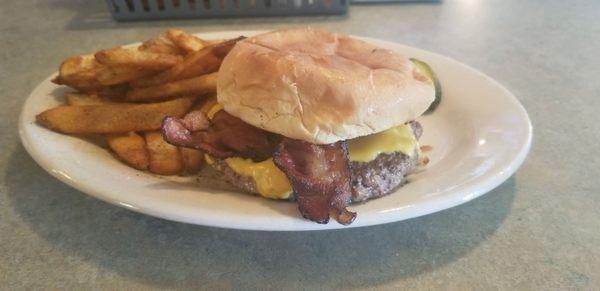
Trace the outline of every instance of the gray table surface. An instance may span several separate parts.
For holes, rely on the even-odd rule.
[[[449,0],[439,4],[417,4],[352,6],[347,16],[169,21],[125,23],[114,23],[105,11],[104,1],[4,1],[0,9],[0,131],[0,289],[192,289],[325,289],[366,288],[399,289],[600,289],[600,177],[599,164],[600,102],[600,1],[591,1]],[[459,207],[407,221],[366,228],[322,232],[274,233],[228,230],[182,224],[138,214],[102,202],[72,189],[50,176],[31,159],[20,144],[16,129],[19,110],[33,87],[56,69],[59,61],[69,56],[148,38],[173,25],[197,32],[236,29],[268,29],[309,24],[343,32],[392,40],[447,55],[479,69],[506,86],[518,97],[528,111],[534,126],[533,147],[524,165],[513,177],[487,195]]]

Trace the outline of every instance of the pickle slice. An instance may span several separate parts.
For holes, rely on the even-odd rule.
[[[440,83],[435,73],[428,64],[420,60],[413,58],[409,58],[416,66],[419,71],[429,77],[433,81],[435,90],[435,96],[434,100],[426,111],[425,113],[432,113],[438,106],[441,101],[442,97],[442,91]]]

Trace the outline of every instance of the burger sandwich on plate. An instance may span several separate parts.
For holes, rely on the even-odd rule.
[[[209,164],[231,183],[244,191],[270,198],[295,200],[303,217],[318,223],[328,223],[331,216],[340,224],[351,224],[357,215],[346,208],[351,202],[359,202],[389,194],[406,182],[406,176],[418,166],[420,155],[419,138],[422,132],[421,125],[414,120],[423,114],[439,97],[439,85],[426,64],[406,57],[396,52],[344,35],[311,28],[298,28],[265,33],[239,41],[224,59],[218,73],[216,101],[205,106],[205,110],[190,113],[182,119],[167,117],[163,124],[163,135],[170,144],[204,150]]]

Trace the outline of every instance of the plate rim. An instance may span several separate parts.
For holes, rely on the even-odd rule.
[[[470,194],[460,197],[456,194],[439,196],[432,200],[437,201],[437,204],[429,200],[421,201],[418,205],[421,209],[416,215],[414,210],[408,215],[393,218],[383,219],[379,222],[345,226],[332,222],[325,225],[313,223],[307,224],[302,224],[302,227],[291,227],[287,224],[282,227],[264,227],[250,223],[242,224],[238,223],[233,225],[221,222],[210,222],[158,210],[151,207],[145,207],[138,205],[129,205],[110,197],[88,183],[74,181],[60,171],[53,170],[52,159],[43,157],[41,152],[35,150],[26,135],[26,127],[30,121],[25,120],[26,110],[34,95],[42,86],[56,76],[56,71],[35,86],[23,104],[18,121],[18,129],[21,142],[28,153],[45,171],[62,182],[77,190],[101,200],[120,207],[140,213],[173,221],[221,228],[268,231],[305,231],[343,229],[376,225],[400,221],[426,215],[460,205],[485,194],[497,187],[511,177],[524,162],[530,150],[533,137],[533,129],[530,117],[524,107],[515,95],[497,81],[478,70],[466,64],[449,57],[426,50],[382,39],[352,35],[352,36],[369,41],[389,44],[421,51],[462,67],[475,74],[497,87],[517,110],[519,115],[525,123],[526,139],[522,141],[519,151],[509,163],[499,174],[472,185],[467,185],[461,192]],[[202,37],[211,38],[231,34],[258,34],[267,30],[230,30],[194,34]],[[125,45],[130,47],[140,42]],[[439,200],[444,200],[441,204]]]

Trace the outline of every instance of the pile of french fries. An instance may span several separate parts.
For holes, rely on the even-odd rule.
[[[213,102],[216,90],[217,72],[224,57],[239,39],[211,41],[201,39],[181,30],[169,29],[164,34],[149,40],[136,47],[121,47],[102,50],[94,54],[72,57],[62,63],[58,75],[52,82],[71,87],[77,91],[65,94],[66,105],[44,111],[37,116],[38,123],[57,132],[79,135],[99,135],[106,140],[108,147],[125,163],[137,169],[163,175],[179,175],[196,173],[204,162],[202,152],[190,149],[176,147],[165,142],[160,131],[163,119],[167,116],[182,117],[192,110],[206,107],[206,102]]]

